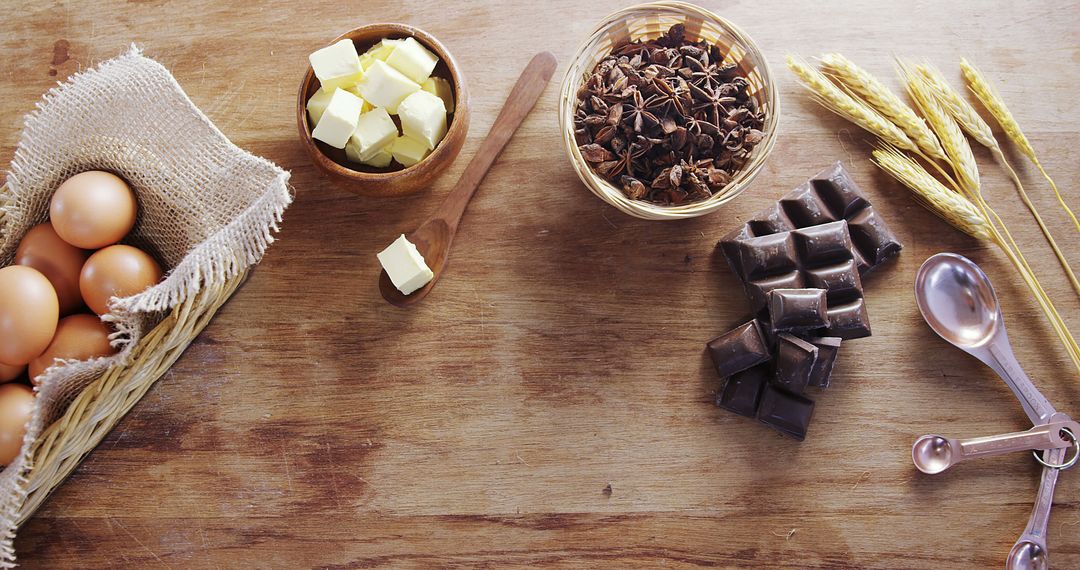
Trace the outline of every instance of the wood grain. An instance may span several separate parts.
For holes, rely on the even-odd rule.
[[[303,2],[227,3],[197,1],[7,5],[0,27],[0,165],[11,160],[25,114],[54,82],[137,43],[172,71],[197,105],[236,143],[291,170],[297,198],[267,259],[186,354],[21,532],[16,544],[24,568],[89,567],[549,567],[997,568],[1026,523],[1040,472],[1026,454],[978,460],[935,477],[920,476],[910,464],[909,445],[924,432],[967,437],[1025,429],[1022,411],[993,373],[933,336],[915,310],[910,286],[918,265],[933,252],[956,251],[980,262],[997,286],[1016,353],[1029,373],[1058,408],[1080,416],[1080,382],[1036,306],[1001,254],[948,228],[868,163],[866,136],[816,108],[787,73],[779,73],[783,115],[779,145],[751,190],[715,215],[671,224],[630,219],[588,194],[566,163],[557,132],[557,89],[550,88],[495,165],[466,214],[447,273],[430,298],[406,311],[386,305],[376,289],[377,249],[430,216],[474,153],[519,72],[533,54],[550,49],[563,69],[594,23],[623,4],[615,2]],[[808,440],[800,444],[711,405],[719,382],[709,368],[702,343],[745,317],[746,304],[712,245],[727,230],[830,162],[843,159],[907,246],[899,258],[865,283],[875,335],[844,346],[831,389],[820,398]],[[1074,150],[1080,146],[1080,11],[1075,3],[710,2],[703,2],[746,29],[781,72],[784,54],[838,51],[884,77],[891,75],[893,53],[930,58],[957,82],[959,56],[968,56],[994,79],[1074,209],[1080,177]],[[402,198],[359,198],[338,189],[312,166],[295,134],[294,99],[309,51],[357,24],[397,20],[417,25],[438,37],[457,56],[472,89],[472,126],[460,158],[429,192]],[[989,199],[1007,220],[1073,331],[1080,332],[1080,305],[1005,176],[977,149]],[[1080,475],[1067,471],[1059,484],[1048,543],[1055,568],[1080,568]],[[1073,264],[1080,264],[1080,240],[1033,169],[1012,153],[1030,192]]]

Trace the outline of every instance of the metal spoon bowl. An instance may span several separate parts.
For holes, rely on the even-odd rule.
[[[1000,312],[996,295],[989,280],[979,267],[964,257],[947,253],[933,256],[925,262],[917,277],[916,288],[919,309],[929,326],[942,338],[959,347],[966,349],[984,346],[994,337],[1000,325]]]

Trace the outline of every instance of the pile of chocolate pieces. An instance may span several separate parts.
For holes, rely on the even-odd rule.
[[[753,418],[797,439],[804,440],[813,413],[814,401],[807,396],[807,388],[827,389],[841,341],[871,336],[871,328],[863,296],[862,277],[900,251],[903,247],[838,161],[789,193],[718,243],[732,270],[739,276],[756,317],[707,343],[707,349],[721,378],[728,379],[717,397],[717,406]]]

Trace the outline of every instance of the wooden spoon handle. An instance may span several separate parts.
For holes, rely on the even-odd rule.
[[[542,52],[533,57],[522,73],[512,90],[488,134],[456,185],[443,203],[435,217],[443,219],[450,228],[451,232],[455,232],[467,205],[495,160],[539,99],[555,70],[557,63],[555,56],[549,52]]]

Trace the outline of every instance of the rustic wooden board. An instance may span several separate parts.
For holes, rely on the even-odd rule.
[[[626,218],[589,195],[567,166],[556,127],[557,91],[552,85],[485,181],[456,241],[451,268],[429,299],[407,312],[387,306],[376,291],[376,250],[432,212],[485,134],[519,70],[537,50],[553,50],[564,67],[586,32],[618,2],[168,2],[8,4],[0,29],[0,164],[11,160],[25,114],[55,81],[138,43],[173,72],[198,106],[236,143],[291,170],[297,196],[279,240],[250,280],[186,354],[21,532],[16,544],[24,567],[264,567],[593,566],[877,568],[998,568],[1026,521],[1037,484],[1037,465],[1024,454],[975,462],[931,479],[910,466],[909,445],[920,433],[987,434],[1026,428],[1021,409],[991,372],[934,337],[914,308],[910,284],[921,261],[937,251],[957,251],[984,265],[1004,299],[1005,318],[1023,365],[1058,407],[1080,415],[1080,383],[1044,320],[1000,254],[948,228],[867,163],[866,136],[816,109],[782,68],[783,54],[838,51],[888,77],[893,53],[932,58],[955,80],[959,56],[970,56],[994,77],[1075,209],[1080,178],[1075,150],[1080,144],[1080,9],[1055,3],[707,2],[756,37],[778,72],[783,104],[782,139],[752,190],[716,215],[675,224]],[[701,343],[744,318],[747,307],[712,244],[728,229],[828,163],[843,159],[907,245],[901,257],[866,282],[875,336],[844,345],[833,387],[820,400],[810,437],[800,444],[712,406],[717,385]],[[293,107],[308,52],[355,24],[395,20],[415,24],[437,35],[460,60],[473,88],[473,126],[460,161],[428,193],[401,199],[360,199],[340,191],[316,173],[296,140]],[[979,151],[991,200],[1010,223],[1073,330],[1080,333],[1080,305],[1002,173]],[[1050,528],[1050,548],[1056,568],[1080,568],[1080,486],[1075,473],[1063,475]],[[1046,189],[1025,164],[1021,174],[1074,264],[1080,266],[1080,243]]]

